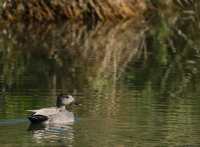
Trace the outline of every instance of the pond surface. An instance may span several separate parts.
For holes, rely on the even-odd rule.
[[[114,146],[124,147],[133,146],[183,146],[188,145],[199,146],[199,141],[200,129],[199,124],[200,120],[199,115],[199,97],[195,97],[188,99],[182,99],[164,100],[156,98],[149,93],[144,95],[143,92],[123,85],[122,87],[118,87],[111,93],[102,94],[94,92],[77,93],[76,97],[82,102],[82,105],[73,110],[76,116],[76,121],[72,124],[65,125],[39,126],[31,126],[26,117],[28,114],[25,110],[40,108],[54,105],[53,101],[56,99],[48,92],[46,90],[39,94],[38,91],[30,91],[25,94],[23,93],[8,93],[3,97],[1,98],[0,125],[0,145],[3,146],[86,146],[84,147],[103,146],[107,147]],[[23,91],[28,91],[28,89],[23,89]]]
[[[180,44],[182,38],[173,40],[175,43],[176,53],[165,51],[171,47],[167,42],[164,46],[163,36],[167,36],[163,30],[156,30],[157,27],[149,29],[143,20],[137,20],[137,24],[135,21],[128,21],[116,24],[108,23],[98,24],[94,27],[84,26],[77,24],[55,25],[37,24],[33,25],[21,24],[12,25],[2,30],[0,34],[0,137],[0,147],[19,146],[19,147],[44,146],[89,147],[130,147],[137,146],[141,147],[170,146],[200,146],[200,142],[199,138],[200,134],[200,107],[199,54],[195,50],[198,44],[194,44],[194,51],[188,44]],[[76,121],[70,124],[62,125],[35,126],[31,125],[27,119],[29,114],[26,110],[55,106],[56,96],[61,93],[67,94],[71,94],[82,104],[70,110],[76,115]]]

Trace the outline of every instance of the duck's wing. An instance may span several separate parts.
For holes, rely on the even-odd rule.
[[[27,110],[27,111],[35,113],[33,114],[35,115],[41,115],[48,116],[56,114],[59,110],[55,107],[51,107],[49,108],[44,108],[36,110]]]
[[[32,122],[30,123],[40,123],[48,120],[49,118],[47,116],[41,115],[33,115],[27,118]]]

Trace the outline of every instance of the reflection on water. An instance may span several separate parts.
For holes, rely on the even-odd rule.
[[[199,107],[200,103],[199,83],[199,53],[196,52],[197,43],[189,44],[183,41],[177,33],[171,34],[169,30],[172,26],[168,28],[161,18],[154,26],[148,26],[141,20],[129,20],[124,22],[112,23],[110,22],[100,23],[95,26],[86,26],[71,23],[65,24],[52,24],[48,25],[44,24],[23,24],[9,25],[0,31],[0,97],[0,146],[10,145],[27,146],[50,146],[48,145],[63,146],[108,147],[113,146],[117,147],[148,146],[168,146],[199,145],[200,126],[199,125],[200,121],[199,117],[200,111]],[[26,118],[28,109],[36,109],[55,105],[56,95],[62,92],[73,94],[75,98],[79,100],[82,105],[72,110],[78,120],[73,125],[59,126],[29,126],[29,122],[7,123],[6,121],[13,121]]]
[[[68,146],[72,146],[73,138],[74,138],[73,129],[73,124],[67,124],[63,125],[55,124],[50,124],[46,125],[42,124],[31,124],[28,129],[32,134],[33,139],[38,143],[50,143],[59,142],[59,144],[63,144],[65,147],[66,143]]]
[[[2,38],[1,42],[2,68],[1,77],[3,84],[2,90],[5,89],[17,89],[25,86],[34,89],[38,87],[38,81],[40,84],[39,89],[44,88],[55,89],[60,89],[65,90],[67,86],[71,91],[80,89],[83,85],[88,84],[94,88],[100,88],[108,82],[107,78],[111,82],[115,82],[124,70],[128,63],[133,60],[136,60],[141,54],[139,49],[140,45],[144,38],[145,27],[139,19],[137,23],[131,20],[126,22],[116,23],[118,24],[109,22],[105,23],[100,23],[95,27],[90,29],[88,26],[83,26],[78,24],[50,25],[45,24],[40,26],[34,25],[19,24],[13,26],[9,26],[9,29],[4,29],[1,34]],[[25,83],[22,83],[20,78],[24,79]]]
[[[19,124],[22,123],[27,122],[27,119],[1,119],[0,124],[0,126],[13,125]]]

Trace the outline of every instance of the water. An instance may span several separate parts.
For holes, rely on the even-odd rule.
[[[199,101],[197,98],[189,99],[175,99],[163,101],[154,97],[142,96],[141,92],[125,86],[117,88],[115,93],[107,93],[103,95],[87,92],[81,94],[77,94],[75,97],[79,99],[82,105],[72,111],[76,114],[76,121],[72,124],[65,125],[39,126],[31,126],[26,117],[29,114],[25,111],[28,109],[33,109],[53,105],[52,101],[56,99],[50,97],[38,96],[36,97],[12,94],[8,95],[1,106],[0,121],[0,145],[3,146],[170,146],[199,145],[199,135],[200,131],[199,122]],[[35,94],[30,92],[29,95],[33,95]]]
[[[160,32],[154,28],[150,28],[157,33],[148,33],[149,27],[142,19],[135,21],[128,21],[116,24],[110,23],[99,24],[93,28],[77,24],[39,25],[38,24],[30,25],[18,23],[2,30],[0,36],[0,90],[0,146],[17,146],[21,147],[34,146],[56,146],[79,147],[128,147],[139,146],[143,147],[150,146],[200,146],[200,142],[199,138],[200,134],[200,112],[199,69],[199,62],[198,53],[186,47],[184,52],[181,52],[182,45],[177,46],[177,53],[169,53],[164,51],[163,44],[158,45],[162,39],[158,40],[155,48],[153,38]],[[29,114],[26,110],[53,106],[55,105],[56,97],[59,93],[72,94],[81,105],[71,108],[77,118],[74,123],[63,125],[31,125],[27,119]],[[148,47],[143,47],[145,43]]]

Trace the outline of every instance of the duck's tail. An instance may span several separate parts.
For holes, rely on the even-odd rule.
[[[33,115],[27,118],[32,122],[30,123],[41,123],[49,119],[47,118],[49,117],[42,115]]]

